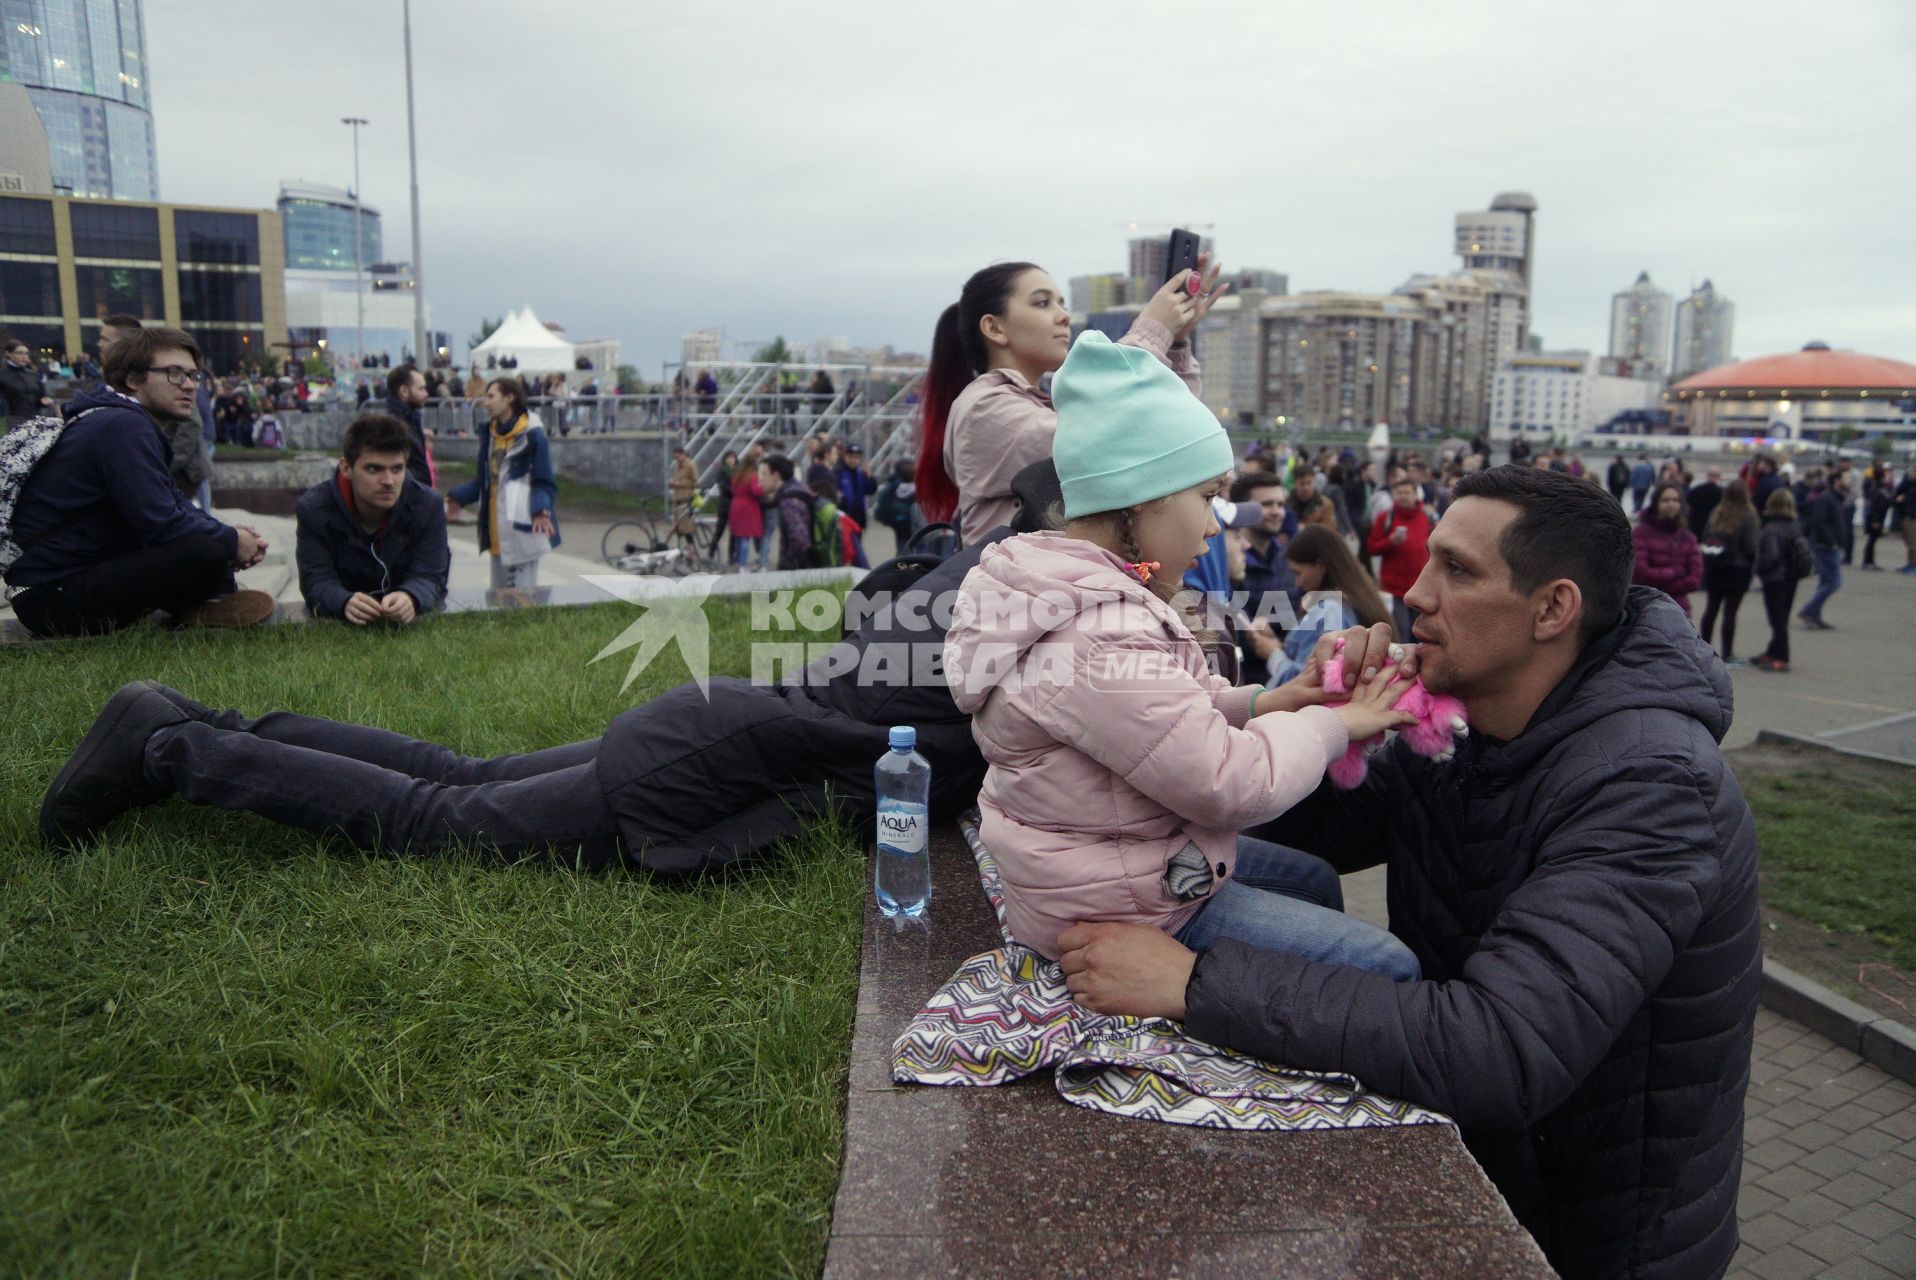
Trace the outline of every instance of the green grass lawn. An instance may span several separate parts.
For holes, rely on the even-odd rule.
[[[1758,821],[1764,902],[1834,932],[1864,940],[1885,960],[1908,974],[1916,974],[1916,803],[1916,775],[1907,769],[1828,759],[1810,754],[1769,757],[1739,753],[1736,771]]]
[[[560,476],[557,480],[561,520],[567,511],[588,512],[595,515],[612,516],[631,513],[662,514],[669,504],[665,498],[655,495],[641,495]],[[444,459],[437,450],[434,457],[441,491],[473,479],[477,464],[469,458]],[[469,441],[458,441],[458,445],[467,445]],[[446,448],[442,441],[439,450]]]
[[[125,680],[153,676],[217,705],[289,709],[382,725],[482,755],[596,736],[615,712],[685,678],[673,654],[622,695],[623,658],[585,665],[634,615],[612,606],[438,619],[395,635],[321,625],[225,635],[138,633],[58,646],[0,649],[3,885],[0,925],[0,1268],[22,1275],[457,1275],[816,1274],[822,1259],[841,1141],[844,1078],[855,992],[864,861],[846,833],[823,829],[727,882],[686,885],[463,860],[375,858],[249,817],[167,803],[120,821],[96,850],[60,858],[41,851],[33,823],[42,790],[107,694]],[[712,604],[715,671],[745,672],[744,605]]]

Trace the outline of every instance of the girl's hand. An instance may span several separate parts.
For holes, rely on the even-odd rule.
[[[1229,283],[1219,286],[1217,282],[1222,266],[1212,263],[1209,253],[1201,253],[1195,274],[1201,282],[1201,289],[1194,299],[1193,313],[1182,330],[1174,330],[1176,341],[1186,341],[1217,300],[1230,290]]]
[[[556,528],[549,513],[541,512],[533,516],[532,525],[533,531],[548,538],[554,537],[556,533]]]
[[[1372,737],[1388,729],[1399,728],[1417,722],[1414,715],[1393,709],[1392,704],[1410,685],[1394,667],[1387,666],[1354,689],[1349,703],[1334,709],[1345,721],[1351,741],[1355,742]]]
[[[1193,271],[1185,270],[1176,274],[1161,287],[1143,309],[1142,315],[1158,322],[1173,336],[1173,342],[1183,340],[1198,311],[1198,300],[1189,292],[1189,282],[1193,275]]]

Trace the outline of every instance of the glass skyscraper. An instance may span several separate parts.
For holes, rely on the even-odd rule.
[[[288,268],[353,271],[355,262],[353,197],[349,190],[307,183],[282,183],[277,203],[285,235],[286,264]],[[362,233],[358,259],[368,268],[383,260],[380,214],[374,207],[360,204]]]
[[[158,199],[157,163],[147,77],[146,53],[140,0],[0,0],[0,78],[25,85],[48,136],[55,192],[82,197],[154,201]]]

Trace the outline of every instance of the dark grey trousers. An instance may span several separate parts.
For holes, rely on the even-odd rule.
[[[600,788],[596,764],[599,741],[591,740],[527,754],[478,759],[384,730],[277,711],[252,721],[228,710],[209,721],[170,726],[152,735],[144,759],[151,778],[192,803],[247,812],[314,833],[342,836],[360,849],[423,855],[466,846],[514,860],[531,856],[594,869],[621,864],[624,852],[618,827]]]

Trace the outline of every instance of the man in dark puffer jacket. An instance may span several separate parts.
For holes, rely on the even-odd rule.
[[[1502,467],[1467,478],[1431,542],[1431,563],[1411,591],[1423,678],[1470,706],[1473,734],[1451,762],[1422,759],[1397,740],[1373,757],[1367,781],[1350,793],[1328,787],[1255,834],[1322,855],[1344,872],[1387,861],[1390,927],[1416,953],[1426,980],[1410,984],[1223,941],[1196,958],[1163,934],[1133,926],[1080,925],[1062,938],[1071,988],[1094,1010],[1184,1017],[1191,1034],[1296,1067],[1350,1071],[1373,1089],[1446,1111],[1551,1263],[1566,1276],[1702,1277],[1722,1275],[1734,1255],[1743,1109],[1759,975],[1755,834],[1751,813],[1716,745],[1730,724],[1731,684],[1681,612],[1657,591],[1629,590],[1631,535],[1618,507],[1597,489],[1551,472]]]

